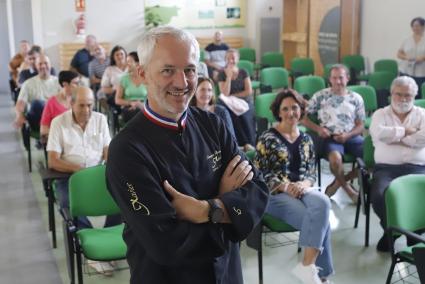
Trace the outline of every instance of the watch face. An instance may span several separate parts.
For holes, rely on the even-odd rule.
[[[216,209],[215,207],[211,213],[211,222],[215,223],[219,223],[222,219],[224,214],[223,213],[222,209],[218,207],[216,207]]]

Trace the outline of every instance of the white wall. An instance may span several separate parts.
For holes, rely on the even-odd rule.
[[[412,34],[410,26],[410,21],[415,17],[420,16],[425,17],[425,0],[410,0],[406,1],[394,0],[363,0],[361,12],[361,54],[366,57],[369,67],[373,69],[373,64],[376,60],[388,58],[391,59],[396,59],[396,54],[403,40]]]
[[[144,22],[143,14],[144,10],[144,2],[141,0],[90,0],[86,2],[86,34],[95,34],[98,40],[112,43],[112,45],[119,44],[123,46],[129,51],[135,50],[137,45],[137,39],[143,30]],[[34,42],[44,47],[51,59],[53,67],[59,68],[59,49],[58,44],[65,42],[75,42],[82,41],[75,36],[73,24],[79,13],[75,12],[74,1],[40,0],[33,0],[33,12]]]

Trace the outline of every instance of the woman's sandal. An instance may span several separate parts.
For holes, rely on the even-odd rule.
[[[337,187],[334,185],[338,182],[336,181],[338,180],[334,179],[331,184],[330,184],[326,187],[325,194],[329,197],[333,196],[336,192],[338,190],[339,186]]]

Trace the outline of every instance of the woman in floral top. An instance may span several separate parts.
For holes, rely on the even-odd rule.
[[[316,179],[314,145],[309,135],[299,131],[297,125],[304,112],[303,106],[299,99],[299,95],[293,90],[289,89],[278,94],[270,109],[279,123],[262,134],[257,145],[257,153],[255,159],[256,166],[262,171],[271,193],[267,213],[284,221],[300,231],[299,244],[305,248],[303,261],[293,269],[293,273],[304,283],[327,283],[327,277],[333,273],[329,218],[330,202],[327,196],[313,188]]]

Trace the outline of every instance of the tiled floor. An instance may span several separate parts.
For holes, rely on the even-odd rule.
[[[11,126],[13,114],[9,97],[5,95],[0,95],[0,154],[1,190],[2,194],[0,198],[0,240],[0,283],[12,284],[41,283],[46,284],[69,283],[67,274],[60,219],[60,215],[56,213],[58,244],[58,249],[52,249],[47,223],[47,201],[41,186],[41,181],[35,167],[32,174],[28,173],[25,154],[17,133]],[[370,247],[364,248],[364,216],[360,218],[359,228],[353,229],[355,206],[346,204],[348,200],[344,193],[338,192],[334,198],[331,220],[334,264],[336,273],[331,279],[334,283],[384,283],[390,264],[390,255],[375,252],[375,246],[382,233],[376,216],[372,214],[371,223]],[[270,284],[299,283],[291,276],[290,271],[302,257],[302,253],[297,253],[295,245],[274,248],[263,245],[264,283]],[[243,243],[241,249],[241,254],[245,283],[250,284],[258,283],[257,254]],[[85,276],[85,283],[129,283],[129,270],[117,271],[113,277],[106,277],[99,275]],[[330,177],[326,163],[323,163],[323,184],[327,185],[330,181]],[[34,166],[37,160],[43,160],[41,151],[34,151]],[[410,283],[419,283],[419,281],[411,278]]]

